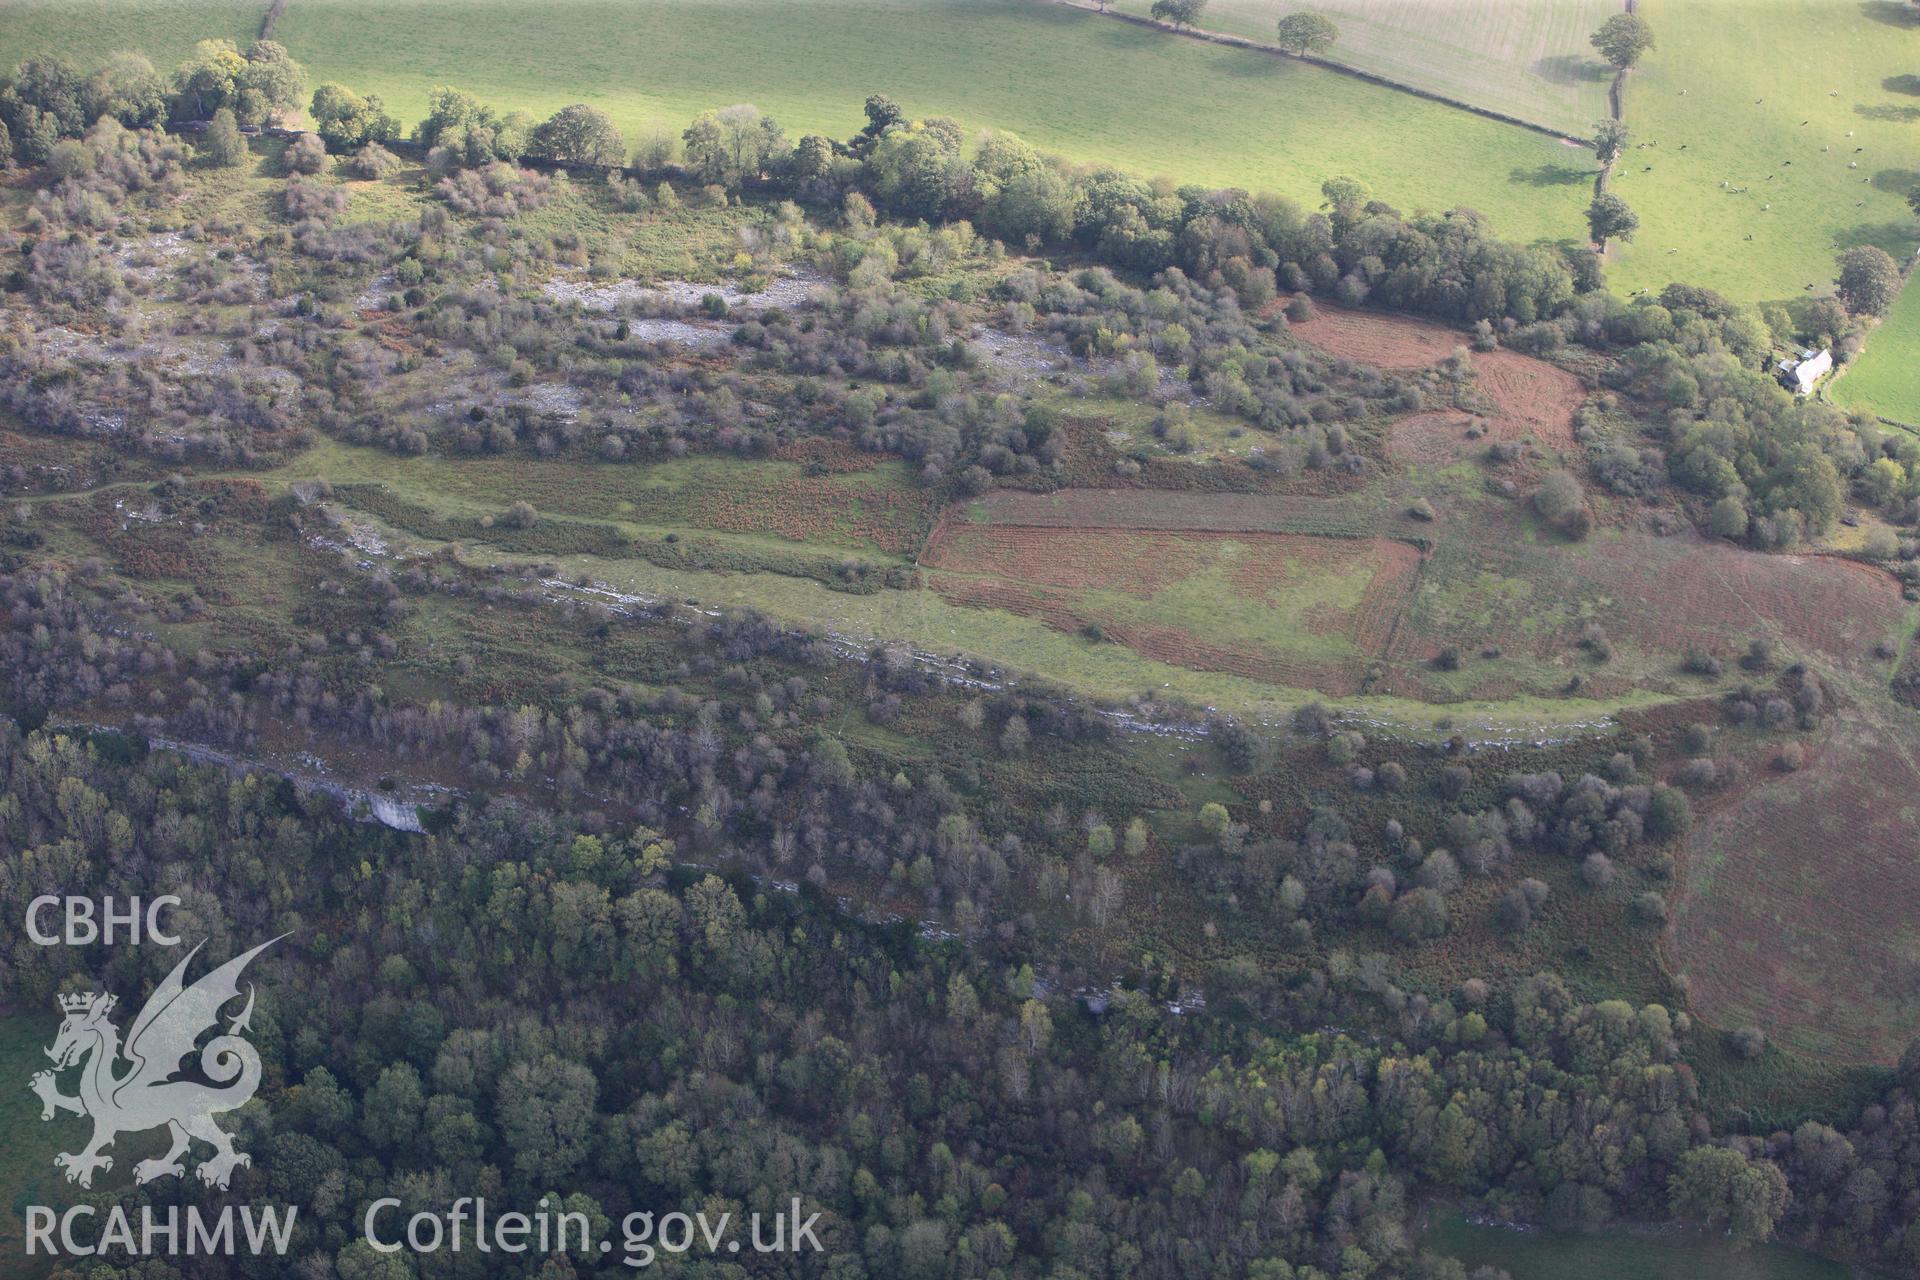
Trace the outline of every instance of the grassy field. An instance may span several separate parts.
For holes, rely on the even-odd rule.
[[[1920,288],[1910,283],[1885,319],[1869,336],[1867,350],[1831,386],[1831,398],[1843,407],[1862,410],[1920,428]]]
[[[46,1014],[0,1013],[0,1101],[0,1203],[6,1207],[0,1214],[0,1273],[25,1280],[50,1272],[50,1259],[24,1260],[24,1206],[30,1203],[60,1205],[68,1188],[51,1162],[56,1151],[75,1150],[87,1132],[84,1120],[64,1114],[51,1123],[40,1120],[40,1103],[25,1086],[32,1073],[49,1065],[40,1051],[50,1042],[59,1020],[52,1008]]]
[[[1855,1273],[1845,1265],[1772,1244],[1740,1249],[1723,1237],[1668,1228],[1641,1230],[1622,1228],[1588,1234],[1514,1230],[1469,1222],[1456,1211],[1435,1207],[1431,1222],[1420,1238],[1420,1245],[1463,1260],[1469,1267],[1498,1266],[1515,1280],[1846,1280]]]
[[[1606,90],[1612,73],[1587,42],[1592,31],[1623,6],[1619,0],[1323,0],[1310,7],[1336,21],[1341,40],[1325,58],[1443,96],[1584,137],[1607,111]],[[1205,28],[1270,43],[1274,40],[1277,17],[1292,7],[1269,0],[1211,0],[1202,19]],[[1152,0],[1117,0],[1116,11],[1147,16]]]
[[[1637,145],[1621,158],[1615,188],[1639,213],[1642,224],[1634,245],[1618,247],[1609,281],[1618,292],[1682,281],[1714,288],[1737,300],[1783,299],[1831,289],[1837,250],[1868,242],[1904,259],[1920,234],[1903,196],[1920,180],[1920,79],[1920,25],[1906,5],[1873,0],[1645,0],[1640,9],[1658,34],[1659,47],[1630,78],[1625,110]]]
[[[433,3],[294,0],[276,31],[317,81],[335,79],[380,95],[409,124],[423,114],[431,86],[455,83],[500,106],[544,114],[578,100],[607,109],[632,141],[657,128],[676,134],[701,110],[749,99],[777,116],[791,135],[817,130],[844,137],[858,129],[865,95],[886,91],[911,112],[950,115],[971,127],[1007,129],[1076,159],[1119,164],[1146,173],[1281,192],[1317,204],[1323,179],[1349,173],[1404,207],[1476,206],[1511,237],[1560,239],[1576,235],[1588,191],[1587,159],[1547,138],[1284,59],[1163,36],[1076,10],[1016,0],[575,0],[536,7],[472,0]],[[166,7],[144,38],[139,22],[70,22],[47,0],[0,3],[0,65],[51,49],[90,59],[113,46],[153,44],[157,62],[176,55],[196,34],[231,35],[240,10],[221,4]]]

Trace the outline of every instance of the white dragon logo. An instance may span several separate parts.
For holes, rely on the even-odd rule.
[[[232,1137],[214,1124],[213,1116],[238,1108],[253,1097],[261,1077],[261,1061],[255,1048],[238,1033],[249,1028],[254,994],[249,984],[246,1007],[201,1052],[198,1066],[208,1081],[174,1078],[204,1032],[217,1027],[221,1008],[239,995],[238,978],[249,962],[279,937],[238,956],[186,987],[181,977],[200,947],[196,945],[155,990],[132,1024],[123,1049],[117,1028],[107,1019],[116,997],[91,993],[58,998],[65,1018],[47,1055],[56,1066],[34,1074],[29,1087],[41,1098],[43,1122],[64,1111],[92,1118],[94,1135],[81,1152],[56,1154],[53,1164],[71,1181],[90,1189],[95,1170],[111,1171],[113,1160],[101,1152],[120,1134],[167,1126],[173,1143],[164,1157],[140,1161],[134,1168],[136,1184],[185,1173],[180,1158],[196,1138],[215,1147],[215,1154],[198,1166],[201,1181],[225,1190],[235,1166],[251,1166],[251,1157],[234,1149]],[[55,1074],[80,1064],[79,1095],[59,1093]],[[116,1072],[123,1058],[131,1066],[122,1074]]]

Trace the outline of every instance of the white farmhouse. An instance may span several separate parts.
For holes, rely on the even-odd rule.
[[[1799,395],[1808,395],[1821,378],[1831,371],[1834,363],[1830,349],[1823,349],[1817,352],[1804,349],[1797,358],[1781,360],[1777,366],[1777,374],[1781,383]]]

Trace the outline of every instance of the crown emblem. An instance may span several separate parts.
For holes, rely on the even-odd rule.
[[[62,995],[58,997],[60,1006],[63,1012],[71,1014],[92,1012],[97,1006],[101,1014],[111,1009],[116,999],[112,994],[102,995],[92,992],[84,992],[71,995]]]

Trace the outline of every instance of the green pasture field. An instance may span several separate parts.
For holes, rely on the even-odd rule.
[[[1883,321],[1868,335],[1866,351],[1846,368],[1843,374],[1831,384],[1830,397],[1840,405],[1920,428],[1920,289],[1910,282]]]
[[[1079,10],[1018,0],[573,0],[527,9],[497,1],[295,0],[276,31],[313,75],[380,93],[408,124],[421,115],[433,84],[456,83],[501,106],[544,114],[577,99],[609,110],[630,139],[679,130],[701,109],[751,99],[798,132],[853,133],[866,93],[889,92],[911,112],[949,114],[970,126],[1010,129],[1076,160],[1286,194],[1316,205],[1322,179],[1350,173],[1404,208],[1473,205],[1515,239],[1579,240],[1591,159],[1549,138],[1281,58],[1168,37]],[[1912,64],[1920,30],[1892,0],[1858,6],[1833,0],[1649,0],[1643,8],[1661,43],[1630,78],[1626,114],[1638,142],[1617,168],[1617,188],[1643,219],[1637,242],[1613,248],[1612,284],[1623,292],[1685,279],[1743,301],[1780,300],[1830,289],[1836,249],[1871,242],[1903,256],[1917,232],[1901,197],[1920,177],[1912,127],[1920,112]],[[1347,31],[1337,54],[1364,68],[1525,116],[1508,94],[1565,102],[1548,124],[1585,132],[1605,91],[1581,34],[1605,3],[1416,5],[1407,0],[1348,0],[1331,10]],[[117,47],[145,48],[164,69],[204,34],[245,38],[258,7],[210,0],[125,4],[0,0],[0,66],[38,52],[60,52],[86,63]],[[1270,20],[1252,0],[1218,0],[1214,18],[1224,30],[1266,35]],[[1732,30],[1794,33],[1791,39],[1728,39]]]
[[[1507,233],[1524,239],[1565,237],[1583,205],[1581,184],[1562,175],[1579,160],[1553,141],[1332,73],[1255,53],[1177,40],[1077,11],[1020,0],[644,0],[573,0],[526,10],[478,0],[437,5],[299,0],[281,22],[281,36],[315,73],[381,92],[404,119],[418,117],[433,83],[460,83],[490,100],[546,114],[573,99],[608,110],[631,139],[659,127],[677,133],[699,110],[750,100],[782,120],[790,132],[854,133],[866,94],[888,92],[910,113],[951,115],[970,127],[1007,129],[1072,158],[1201,182],[1228,183],[1314,201],[1325,178],[1349,172],[1406,207],[1469,204],[1488,212]]]
[[[1211,0],[1201,20],[1204,28],[1272,44],[1278,18],[1296,7],[1309,7],[1333,20],[1340,30],[1340,41],[1322,57],[1393,81],[1584,138],[1591,134],[1593,122],[1607,115],[1607,87],[1613,71],[1589,44],[1590,34],[1609,16],[1623,9],[1619,0],[1317,0],[1310,6],[1277,5],[1273,0]],[[1147,16],[1152,0],[1117,0],[1116,11]]]
[[[241,47],[257,37],[266,7],[265,0],[0,0],[0,68],[9,69],[26,57],[50,53],[63,55],[87,70],[110,53],[126,49],[144,52],[165,77],[188,54],[200,39],[228,38]]]
[[[1642,225],[1634,242],[1611,251],[1610,283],[1618,293],[1680,281],[1711,287],[1738,301],[1780,300],[1831,292],[1837,252],[1859,244],[1877,244],[1901,260],[1913,251],[1920,229],[1904,199],[1920,178],[1920,16],[1889,0],[1644,0],[1639,9],[1657,33],[1659,46],[1629,78],[1625,114],[1635,141],[1616,167],[1614,189],[1636,209]]]
[[[293,0],[275,32],[318,82],[332,79],[379,95],[409,125],[423,115],[431,87],[454,83],[499,106],[543,115],[580,100],[609,111],[632,143],[658,129],[676,135],[702,110],[750,100],[776,116],[792,136],[814,131],[845,137],[859,129],[866,95],[887,92],[911,113],[950,115],[971,128],[1003,128],[1076,160],[1280,193],[1317,205],[1322,180],[1346,173],[1406,209],[1470,205],[1488,214],[1501,232],[1519,240],[1575,238],[1589,193],[1591,159],[1543,136],[1338,74],[1260,53],[1177,39],[1077,10],[1019,0],[570,0],[533,7],[475,0]],[[0,8],[0,66],[41,51],[92,59],[116,45],[143,45],[139,23],[66,22],[50,0],[10,1]],[[208,35],[235,35],[233,6],[181,4],[153,25],[156,63],[178,58],[198,26]]]

